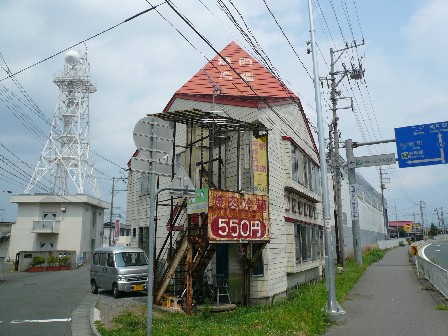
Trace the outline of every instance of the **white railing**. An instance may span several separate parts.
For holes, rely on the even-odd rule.
[[[33,220],[33,228],[32,232],[39,233],[59,233],[59,225],[60,221],[50,220]]]
[[[418,272],[423,274],[426,279],[431,282],[434,287],[436,287],[448,300],[448,271],[433,263],[419,256],[414,256],[414,259]]]

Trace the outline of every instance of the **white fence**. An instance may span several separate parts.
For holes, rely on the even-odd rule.
[[[448,297],[448,271],[419,256],[414,256],[414,260],[418,271],[424,275],[427,280],[431,282],[433,286],[437,288],[447,299]]]

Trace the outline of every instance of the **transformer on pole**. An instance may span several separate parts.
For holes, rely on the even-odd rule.
[[[96,171],[90,157],[89,124],[89,96],[97,90],[90,79],[90,66],[87,60],[87,52],[81,54],[73,50],[66,52],[63,74],[55,76],[54,82],[59,88],[59,95],[54,116],[52,122],[49,137],[44,147],[38,163],[34,171],[31,179],[24,191],[27,195],[43,178],[47,173],[51,184],[50,193],[56,195],[70,195],[68,183],[70,178],[76,189],[75,193],[85,194],[84,183],[88,182],[93,196],[100,198],[96,177]]]

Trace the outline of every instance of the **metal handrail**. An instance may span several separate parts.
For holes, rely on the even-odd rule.
[[[414,261],[416,265],[418,272],[424,275],[424,277],[448,299],[448,271],[437,265],[419,256],[414,256]]]

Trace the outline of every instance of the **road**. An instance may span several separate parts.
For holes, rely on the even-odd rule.
[[[90,288],[89,284],[88,265],[75,270],[53,272],[31,273],[9,273],[4,275],[4,281],[0,282],[0,335],[39,336],[54,336],[71,335],[71,314],[89,292]]]
[[[448,240],[438,240],[440,241],[435,241],[430,244],[424,249],[424,253],[428,259],[446,270],[448,270]]]

